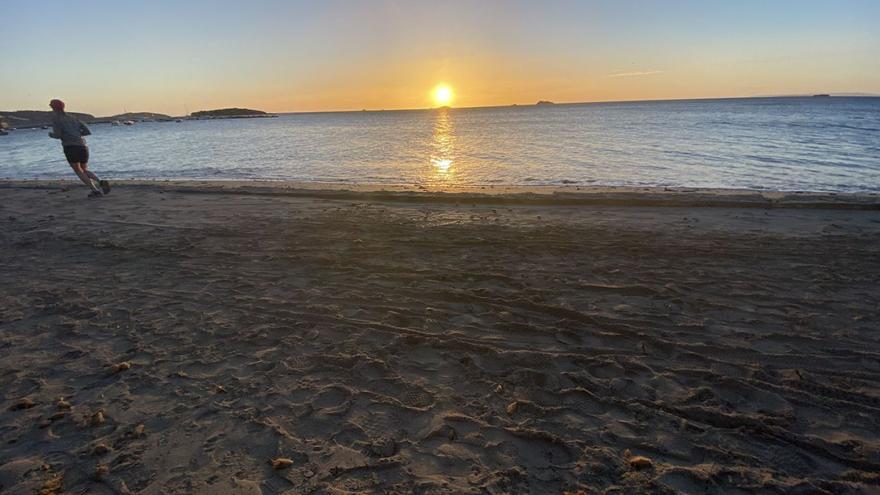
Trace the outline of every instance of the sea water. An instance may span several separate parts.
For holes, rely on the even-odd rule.
[[[880,98],[859,97],[803,98],[769,98],[573,104],[447,109],[285,114],[272,118],[138,123],[132,126],[91,125],[93,134],[87,138],[91,151],[91,168],[111,179],[293,180],[326,182],[424,185],[589,185],[741,188],[845,192],[880,192]],[[59,141],[48,139],[46,130],[17,130],[0,137],[0,178],[74,178],[63,158]]]

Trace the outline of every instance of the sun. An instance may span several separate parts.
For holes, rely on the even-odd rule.
[[[435,105],[440,106],[448,106],[452,103],[454,96],[453,91],[451,87],[445,84],[439,84],[434,88],[433,93],[433,98]]]

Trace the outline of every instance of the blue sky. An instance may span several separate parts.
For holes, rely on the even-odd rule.
[[[632,0],[534,2],[497,0],[434,2],[411,0],[341,1],[106,1],[0,1],[0,20],[5,30],[0,55],[0,109],[44,108],[51,97],[65,98],[73,109],[104,115],[129,110],[182,114],[185,110],[245,105],[274,111],[429,107],[431,89],[440,81],[454,87],[457,106],[528,103],[541,99],[582,101],[864,91],[880,93],[880,2],[865,0],[742,1]]]

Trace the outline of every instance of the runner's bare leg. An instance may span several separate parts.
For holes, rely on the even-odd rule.
[[[81,163],[77,162],[70,162],[71,167],[82,182],[86,185],[94,192],[100,192],[100,190],[97,186],[92,180],[83,168]]]
[[[92,180],[96,183],[99,183],[99,179],[93,172],[88,169],[88,163],[81,163],[81,166],[85,174]]]

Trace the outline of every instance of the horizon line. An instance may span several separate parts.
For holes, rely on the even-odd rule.
[[[855,98],[859,97],[872,98],[880,97],[880,93],[842,92],[844,93],[826,93],[774,95],[732,96],[723,96],[680,98],[639,99],[625,100],[604,100],[570,101],[557,102],[548,100],[540,100],[551,102],[545,106],[562,105],[572,105],[618,103],[639,103],[662,102],[749,99],[794,98],[810,98],[820,95],[827,94],[833,97],[842,98],[846,97]],[[515,106],[528,107],[540,106],[536,103],[517,103],[492,105],[420,107],[374,109],[365,108],[359,109],[333,110],[291,111],[266,112],[273,114],[301,114],[334,113],[383,112],[392,112],[438,110],[443,108],[464,110],[469,109],[500,108],[507,108]]]
[[[814,93],[770,95],[734,96],[722,96],[679,98],[636,99],[608,100],[566,101],[558,102],[547,100],[550,104],[541,106],[601,104],[610,103],[637,103],[720,100],[751,99],[791,98],[810,98],[821,95],[840,98],[875,98],[880,97],[880,93],[856,92],[839,92],[835,93]],[[534,103],[517,103],[493,105],[423,107],[368,109],[311,110],[299,111],[295,110],[269,111],[259,110],[271,115],[319,114],[326,113],[394,112],[437,110],[444,108],[461,110],[474,109],[521,107],[530,107],[539,106],[538,102]],[[220,110],[230,108],[246,108],[235,105],[215,109],[197,110],[187,115],[174,115],[151,111],[130,111],[117,114],[102,116],[87,114],[97,118],[106,118],[120,115],[146,113],[164,115],[174,118],[187,117],[196,112]],[[47,112],[52,110],[19,109],[21,110],[11,110],[7,112],[22,112],[26,111]],[[71,110],[71,113],[88,113],[80,111]]]

